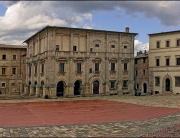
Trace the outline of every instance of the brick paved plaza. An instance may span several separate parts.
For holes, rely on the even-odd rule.
[[[81,100],[61,101],[57,99],[57,100],[46,102],[35,102],[13,103],[0,103],[0,137],[99,137],[103,136],[108,137],[140,137],[138,136],[151,137],[169,136],[171,137],[180,136],[180,108],[171,108],[159,107],[145,106],[127,103],[104,100],[93,99],[89,100]]]

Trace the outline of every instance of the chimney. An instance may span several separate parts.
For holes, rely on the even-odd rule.
[[[125,29],[126,30],[124,31],[129,33],[129,27],[126,27]]]

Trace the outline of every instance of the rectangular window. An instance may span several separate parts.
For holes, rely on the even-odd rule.
[[[16,68],[12,68],[12,74],[16,74]]]
[[[59,45],[56,45],[56,51],[59,51]]]
[[[95,44],[95,47],[99,47],[99,44]]]
[[[1,87],[5,87],[6,85],[6,83],[1,83]]]
[[[135,59],[135,64],[137,64],[137,59]]]
[[[41,67],[41,73],[44,73],[44,64],[42,64]]]
[[[138,70],[135,70],[135,75],[137,78],[138,74]]]
[[[160,48],[160,42],[158,42],[160,41],[156,42],[156,47],[159,48]]]
[[[77,47],[75,46],[73,46],[73,51],[77,51]]]
[[[13,60],[16,60],[16,55],[13,55]]]
[[[127,88],[127,80],[123,80],[123,88]]]
[[[115,45],[111,45],[111,48],[115,48]]]
[[[2,55],[2,59],[5,60],[6,59],[6,55]]]
[[[178,63],[175,64],[180,65],[180,58],[176,58],[176,62]]]
[[[95,71],[99,71],[99,63],[95,63]]]
[[[111,63],[111,71],[115,71],[115,63]]]
[[[143,76],[145,76],[145,70],[143,70]]]
[[[156,66],[159,66],[159,59],[156,59]]]
[[[146,59],[144,57],[143,59],[143,63],[145,63]]]
[[[177,46],[180,46],[180,39],[177,39],[176,43],[177,41]]]
[[[11,83],[11,86],[15,86],[15,83]]]
[[[124,63],[124,71],[127,71],[127,63]]]
[[[31,75],[31,67],[29,67],[29,75]]]
[[[2,75],[5,75],[6,73],[6,68],[2,68]]]
[[[160,86],[160,78],[159,77],[155,77],[155,86]]]
[[[89,73],[92,73],[92,68],[90,68],[89,71]]]
[[[170,41],[166,41],[166,47],[169,47]]]
[[[60,63],[60,72],[64,72],[64,63]]]
[[[180,77],[175,77],[175,85],[176,87],[180,87]]]
[[[127,49],[127,46],[124,46],[124,49]]]
[[[166,58],[166,66],[169,66],[169,58]]]
[[[113,81],[111,82],[110,83],[110,88],[113,89],[115,88],[115,82]]]
[[[137,89],[139,89],[139,84],[137,84]]]
[[[81,63],[77,63],[77,72],[81,72]]]
[[[35,74],[37,74],[37,65],[35,65]]]
[[[90,48],[90,52],[94,51],[93,50],[93,48]]]

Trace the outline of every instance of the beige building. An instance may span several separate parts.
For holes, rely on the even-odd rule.
[[[180,93],[180,31],[171,31],[169,32],[163,32],[159,33],[149,34],[149,91],[151,91],[155,93]]]
[[[27,66],[26,93],[32,95],[43,97],[55,98],[59,96],[67,97],[82,96],[90,96],[94,94],[106,95],[131,92],[134,92],[134,38],[138,33],[130,33],[127,27],[125,32],[119,32],[99,30],[86,29],[72,28],[61,27],[47,26],[26,40],[24,42],[28,45],[27,60]]]
[[[24,87],[26,80],[26,52],[27,48],[26,46],[14,45],[10,45],[0,44],[0,94],[21,95],[24,91]]]

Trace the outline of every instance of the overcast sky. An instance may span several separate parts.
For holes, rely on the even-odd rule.
[[[126,27],[130,27],[130,32],[139,33],[135,40],[135,52],[142,50],[148,50],[149,44],[149,38],[147,34],[167,31],[180,30],[180,2],[178,1],[4,1],[0,1],[0,44],[22,44],[22,42],[38,31],[46,26],[46,25],[55,26],[73,27],[95,29],[124,32]]]

